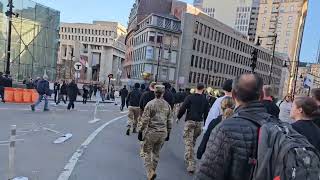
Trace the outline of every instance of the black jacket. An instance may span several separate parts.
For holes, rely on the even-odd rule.
[[[136,107],[140,107],[140,103],[141,93],[138,88],[137,90],[136,87],[134,90],[129,93],[127,101],[129,103],[126,103],[130,106]]]
[[[5,86],[6,82],[5,83],[6,79],[6,78],[2,76],[0,76],[0,90],[3,90]]]
[[[45,94],[49,96],[51,95],[50,91],[49,82],[46,80],[40,80],[37,85],[37,90],[36,88],[37,92],[41,95],[44,95]]]
[[[60,89],[60,84],[58,83],[54,83],[54,92],[58,92]]]
[[[320,128],[320,117],[314,119],[314,123]]]
[[[67,95],[67,85],[66,84],[62,84],[60,88],[60,94],[63,95]]]
[[[119,92],[122,99],[126,98],[128,95],[128,90],[125,88],[124,88],[119,91],[121,92]]]
[[[187,110],[186,120],[192,120],[198,122],[200,122],[207,118],[208,113],[209,109],[209,106],[207,101],[205,95],[197,94],[192,94],[186,98],[179,111],[177,117],[179,119],[181,119]]]
[[[164,94],[163,96],[164,100],[168,102],[168,103],[171,107],[173,110],[175,99],[174,101],[174,96],[172,92],[168,89],[167,89]]]
[[[262,103],[265,107],[267,111],[267,113],[271,114],[272,115],[277,118],[279,118],[280,109],[279,108],[273,101],[267,100],[262,100]]]
[[[140,99],[140,104],[139,102],[140,106],[140,109],[143,111],[147,103],[154,99],[155,97],[155,95],[153,91],[147,91],[143,93]]]
[[[212,131],[222,120],[222,116],[219,116],[219,117],[210,122],[210,123],[204,135],[203,134],[203,138],[198,148],[197,153],[197,158],[200,159],[201,159],[206,149],[208,141],[210,137],[210,135]]]
[[[261,102],[256,101],[248,104],[247,106],[239,107],[235,110],[235,115],[227,120],[221,122],[212,132],[209,139],[206,150],[203,156],[198,170],[195,176],[194,180],[246,180],[250,179],[251,166],[248,162],[250,157],[254,157],[253,153],[257,145],[258,127],[250,121],[240,118],[238,114],[249,113],[258,118],[257,121],[261,121],[262,115],[266,116],[266,110]]]
[[[313,121],[309,120],[301,120],[292,124],[292,127],[299,133],[307,138],[310,143],[320,151],[320,129]]]
[[[74,83],[70,83],[67,88],[68,98],[69,96],[70,101],[76,101],[77,96],[79,92],[79,90],[77,86],[78,85]]]

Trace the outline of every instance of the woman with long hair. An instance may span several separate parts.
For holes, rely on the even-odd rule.
[[[235,103],[232,97],[226,97],[222,100],[221,107],[223,114],[216,119],[210,122],[209,126],[204,135],[200,145],[197,152],[197,158],[201,160],[202,156],[206,149],[207,143],[210,137],[210,135],[213,129],[221,122],[226,119],[227,119],[233,115],[233,112],[235,107]]]

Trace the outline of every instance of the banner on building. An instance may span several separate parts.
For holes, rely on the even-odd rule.
[[[154,48],[151,46],[147,46],[146,51],[146,59],[149,60],[153,60],[154,58]]]

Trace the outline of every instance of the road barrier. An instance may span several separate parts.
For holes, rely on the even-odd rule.
[[[6,87],[4,93],[5,101],[8,103],[33,103],[37,101],[39,95],[35,89],[30,89],[14,88]]]

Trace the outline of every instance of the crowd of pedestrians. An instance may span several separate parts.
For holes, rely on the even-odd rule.
[[[159,154],[165,142],[169,141],[173,120],[185,118],[183,136],[185,147],[185,153],[184,158],[186,170],[189,174],[194,175],[194,180],[242,180],[247,179],[260,180],[318,179],[320,171],[320,89],[313,89],[310,97],[295,97],[288,95],[282,100],[275,102],[272,86],[264,85],[263,81],[258,75],[248,73],[240,76],[233,80],[226,80],[223,86],[223,93],[219,94],[205,88],[200,82],[195,89],[180,90],[176,93],[168,82],[161,84],[151,83],[147,89],[141,89],[140,84],[135,84],[134,89],[129,93],[125,86],[120,92],[122,102],[121,111],[126,104],[129,108],[128,122],[126,134],[138,133],[138,140],[141,141],[140,155],[144,162],[148,180],[157,178],[156,169],[160,158]],[[203,134],[200,146],[196,149],[197,139]],[[197,164],[195,158],[200,159]]]

